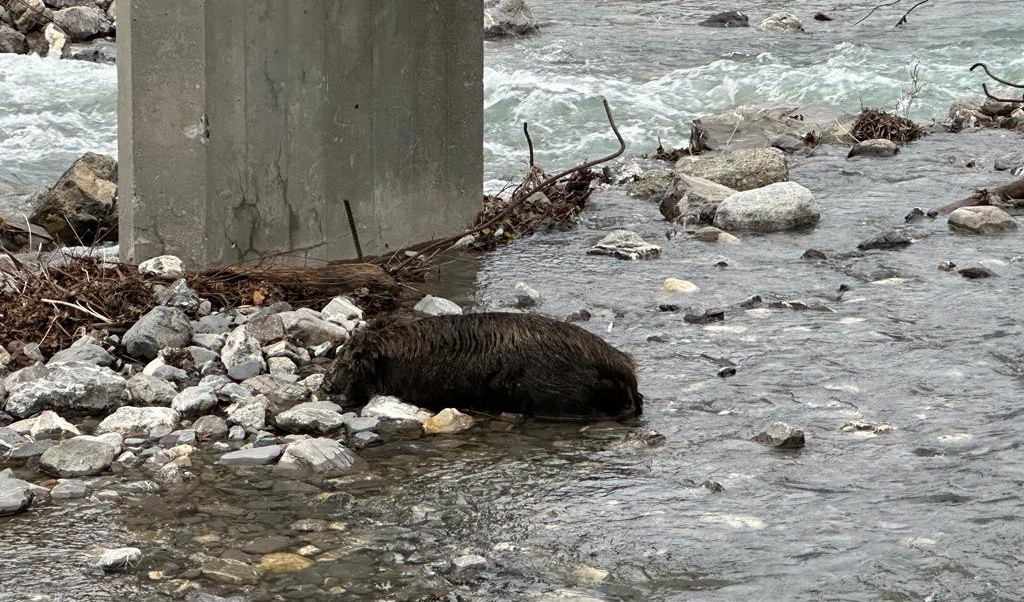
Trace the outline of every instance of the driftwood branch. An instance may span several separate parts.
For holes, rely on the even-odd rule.
[[[615,122],[608,101],[603,99],[603,104],[609,124],[619,144],[619,148],[611,154],[581,164],[558,173],[532,186],[520,189],[514,193],[506,208],[494,217],[484,223],[455,235],[432,243],[404,260],[394,271],[400,271],[404,269],[413,261],[423,256],[431,254],[447,248],[463,238],[477,234],[490,228],[512,213],[519,205],[537,193],[545,191],[566,177],[614,159],[622,155],[626,149],[626,143]]]
[[[1015,199],[1024,199],[1024,178],[992,189],[979,189],[971,196],[935,209],[928,213],[932,216],[948,214],[957,209],[964,207],[1006,203]]]
[[[921,0],[913,5],[901,18],[897,23],[895,27],[898,27],[908,22],[907,18],[915,9],[924,4],[930,2],[930,0]]]
[[[532,169],[535,165],[534,149],[533,142],[529,133],[528,128],[528,123],[524,121],[523,127],[524,134],[528,144],[529,150],[529,167]]]
[[[971,66],[970,71],[974,71],[976,68],[981,67],[989,77],[999,83],[1013,88],[1024,89],[1024,84],[1014,83],[999,77],[992,73],[986,64],[980,62]],[[987,84],[982,84],[983,91],[988,98],[999,102],[1018,103],[1024,102],[1024,93],[1020,99],[1005,99],[995,96],[988,91]]]

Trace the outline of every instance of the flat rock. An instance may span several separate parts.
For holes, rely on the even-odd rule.
[[[905,232],[900,230],[888,230],[872,236],[862,241],[858,245],[858,249],[863,251],[870,250],[889,250],[902,248],[908,246],[913,243],[913,239]]]
[[[258,568],[263,573],[281,574],[296,573],[312,566],[314,562],[298,554],[282,552],[265,554],[261,559]]]
[[[277,415],[275,421],[278,427],[289,432],[298,433],[319,434],[326,435],[337,431],[345,425],[345,419],[341,412],[341,407],[329,402],[308,402],[298,404],[288,410]]]
[[[635,232],[624,230],[614,230],[588,250],[588,255],[605,255],[633,261],[643,259],[652,259],[660,257],[662,247],[647,242]]]
[[[95,344],[88,343],[84,344],[76,345],[58,352],[53,355],[47,363],[48,367],[62,363],[77,362],[88,363],[108,367],[114,366],[116,362],[115,358],[102,347]]]
[[[1001,208],[994,206],[974,206],[958,208],[948,215],[948,226],[955,231],[976,234],[999,234],[1018,230],[1018,225],[1014,218]]]
[[[94,475],[104,471],[109,467],[120,450],[116,447],[96,438],[82,436],[64,441],[57,445],[46,450],[40,458],[40,466],[47,472],[66,478]]]
[[[50,492],[51,498],[55,500],[64,500],[79,499],[88,495],[89,489],[88,485],[84,481],[73,479],[59,479],[57,483]]]
[[[983,265],[979,263],[971,263],[958,268],[957,272],[962,276],[969,279],[978,279],[996,276],[995,272],[994,272]]]
[[[678,174],[702,178],[739,191],[744,191],[762,188],[771,184],[788,181],[789,173],[785,154],[776,148],[740,149],[717,156],[702,156],[684,157],[676,163],[675,170]]]
[[[197,385],[198,386],[188,387],[174,397],[171,404],[171,408],[183,416],[195,416],[209,411],[216,407],[219,401],[216,389],[207,386]]]
[[[856,118],[831,108],[823,107],[791,105],[742,105],[714,115],[704,116],[694,120],[689,144],[692,154],[698,154],[704,151],[721,152],[740,149],[755,149],[771,146],[781,137],[802,141],[807,134],[814,132],[822,142],[829,144],[853,144],[858,142],[849,135]]]
[[[268,445],[270,446],[256,447],[234,451],[225,454],[218,460],[218,464],[236,467],[255,466],[259,466],[272,464],[280,458],[284,450],[284,446],[278,445]]]
[[[366,465],[365,461],[360,458],[337,441],[325,438],[315,438],[293,442],[288,445],[276,467],[278,471],[285,473],[310,473],[328,478],[332,477],[341,476],[364,469]]]
[[[180,413],[172,408],[158,407],[141,407],[125,406],[118,409],[112,414],[103,420],[96,428],[96,434],[103,434],[112,432],[117,433],[126,438],[135,437],[146,438],[159,429],[176,429],[180,418]]]
[[[799,229],[814,226],[820,220],[820,212],[811,192],[801,185],[791,182],[780,182],[756,189],[737,193],[719,204],[714,221],[714,226],[727,231],[741,231],[770,232]]]

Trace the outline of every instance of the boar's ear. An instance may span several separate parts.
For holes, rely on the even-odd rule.
[[[380,355],[379,351],[375,348],[368,348],[364,347],[352,353],[350,368],[350,373],[354,375],[354,380],[372,381],[376,379],[378,375],[377,366]]]

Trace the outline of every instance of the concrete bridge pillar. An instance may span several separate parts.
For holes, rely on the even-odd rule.
[[[478,0],[118,0],[120,236],[123,259],[135,263],[160,254],[177,254],[191,267],[222,265],[288,251],[291,263],[356,256],[344,203],[350,201],[364,255],[378,254],[453,233],[469,225],[482,200],[482,2]]]

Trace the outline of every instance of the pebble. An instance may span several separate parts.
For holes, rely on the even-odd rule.
[[[801,429],[795,428],[783,422],[774,422],[768,426],[765,430],[753,438],[753,440],[766,446],[787,449],[796,449],[804,447],[805,443],[805,437],[804,433]]]
[[[674,278],[667,278],[664,282],[662,288],[665,292],[690,294],[695,293],[700,291],[699,286],[692,282],[685,280]]]
[[[418,422],[422,424],[434,414],[410,404],[406,404],[396,397],[390,396],[375,396],[361,411],[362,417],[373,417],[394,420],[409,420]]]

